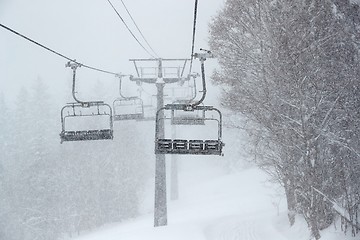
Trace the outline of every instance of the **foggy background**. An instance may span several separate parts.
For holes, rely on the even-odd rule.
[[[0,19],[1,23],[54,50],[87,65],[109,71],[135,75],[135,70],[129,58],[150,58],[149,54],[146,53],[130,34],[107,1],[87,1],[83,0],[73,1],[68,0],[58,1],[35,0],[30,2],[22,0],[1,0],[0,5]],[[13,100],[20,86],[30,87],[33,80],[41,78],[48,86],[53,98],[61,99],[70,94],[71,69],[63,67],[67,61],[1,28],[0,35],[0,73],[1,90],[5,95],[6,99]],[[191,53],[191,45],[194,2],[190,0],[183,1],[173,0],[163,0],[147,1],[134,0],[124,2],[147,40],[160,58],[189,58]],[[222,0],[199,1],[195,47],[195,53],[201,48],[208,48],[208,23],[222,4]],[[94,83],[98,82],[108,91],[112,89],[116,91],[118,87],[118,80],[113,76],[82,68],[78,72],[78,91],[80,95],[85,92],[94,89]],[[120,1],[112,1],[122,17],[142,44],[147,47],[131,21]],[[194,61],[193,71],[201,72],[198,61]],[[207,61],[207,68],[211,68],[215,61]],[[84,93],[86,101],[95,97]],[[209,98],[214,96],[210,93]]]

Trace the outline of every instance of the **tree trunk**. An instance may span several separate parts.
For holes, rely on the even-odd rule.
[[[285,191],[287,203],[288,215],[289,222],[291,226],[293,226],[295,222],[296,208],[295,210],[296,205],[295,190],[295,188],[292,182],[288,178],[285,183]]]
[[[312,236],[317,240],[319,240],[321,237],[319,229],[317,224],[316,213],[316,209],[315,207],[311,207],[310,212],[311,210],[310,217],[308,224],[309,224]]]

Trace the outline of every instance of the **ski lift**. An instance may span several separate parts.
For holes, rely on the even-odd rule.
[[[195,106],[179,104],[169,104],[164,107],[158,110],[156,116],[155,150],[155,154],[182,154],[205,155],[222,155],[222,149],[224,145],[222,141],[222,116],[220,111],[212,106]],[[165,119],[171,119],[164,114],[165,111],[174,111],[174,110],[187,112],[200,111],[204,112],[205,116],[207,112],[214,111],[219,115],[216,117],[208,117],[204,116],[201,120],[204,126],[210,121],[215,121],[217,124],[217,139],[207,139],[203,140],[195,139],[179,139],[167,138],[163,136],[160,136],[160,128],[163,123]],[[194,126],[194,119],[192,119],[188,122],[191,122]]]
[[[225,144],[222,141],[222,115],[220,111],[212,106],[205,106],[201,105],[206,95],[206,88],[204,62],[207,57],[212,57],[211,51],[199,54],[195,54],[194,58],[199,58],[201,62],[201,67],[203,90],[201,99],[194,103],[190,103],[194,99],[191,99],[188,103],[168,104],[158,110],[156,114],[155,133],[155,154],[182,154],[205,155],[222,155],[222,149]],[[168,138],[164,136],[164,120],[171,119],[173,123],[177,121],[175,117],[175,111],[186,113],[192,113],[196,111],[202,112],[201,118],[197,119],[192,117],[190,121],[183,118],[181,120],[182,125],[205,125],[211,121],[215,121],[217,124],[217,138],[198,140],[200,139],[188,139]],[[207,117],[206,113],[211,112],[217,112],[217,117],[212,117],[214,116]],[[168,118],[165,113],[167,111],[171,111],[171,118]]]
[[[119,87],[119,91],[120,97],[114,100],[113,104],[114,116],[114,121],[129,120],[140,120],[144,118],[144,107],[143,102],[141,98],[135,96],[131,97],[126,97],[122,95],[121,88],[121,77],[123,76],[119,76],[120,80]]]
[[[77,141],[96,140],[100,140],[113,139],[113,129],[112,110],[110,106],[102,101],[92,101],[86,102],[78,100],[75,95],[75,89],[76,69],[82,66],[75,62],[68,62],[65,67],[72,67],[73,73],[72,96],[76,102],[65,105],[61,110],[61,120],[62,130],[60,134],[61,144],[65,141]],[[84,123],[89,126],[91,122],[90,119],[97,119],[101,118],[101,119],[105,118],[106,122],[102,128],[95,128],[76,130],[70,130],[66,125],[67,121],[71,119],[77,121],[81,119],[83,124]]]

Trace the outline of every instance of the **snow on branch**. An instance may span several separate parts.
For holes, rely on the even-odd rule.
[[[332,208],[342,217],[352,226],[358,230],[360,230],[360,226],[355,223],[351,220],[350,214],[346,211],[346,209],[342,207],[333,200],[328,197],[323,193],[319,190],[314,187],[312,187],[312,189],[325,198],[328,202],[332,204]]]

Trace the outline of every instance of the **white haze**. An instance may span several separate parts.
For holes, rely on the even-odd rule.
[[[5,25],[48,47],[80,62],[91,66],[114,72],[126,74],[135,74],[135,69],[128,59],[133,58],[151,58],[148,54],[140,47],[111,8],[107,1],[66,0],[56,1],[37,0],[31,1],[19,0],[0,1],[0,22]],[[71,70],[64,67],[66,60],[51,53],[3,29],[0,29],[0,74],[1,91],[5,94],[7,99],[13,100],[21,86],[28,88],[35,79],[40,78],[50,87],[53,98],[61,99],[70,93]],[[164,0],[146,1],[132,0],[125,2],[134,19],[148,41],[159,56],[163,58],[189,58],[191,51],[191,42],[194,1]],[[222,5],[222,0],[199,1],[195,50],[207,48],[208,30],[207,25],[211,18]],[[86,69],[79,69],[79,94],[95,89],[94,83],[98,81],[106,90],[117,89],[117,80],[111,75],[96,72]],[[147,47],[137,32],[120,1],[112,1],[125,21],[143,44]],[[199,66],[196,62],[194,71],[200,72]],[[84,94],[85,98],[90,99],[94,96]],[[214,63],[208,61],[209,67]]]
[[[77,208],[72,209],[68,202],[82,202],[66,198],[78,192],[81,200],[92,199],[95,191],[98,198],[110,202],[114,199],[101,198],[101,192],[106,184],[122,194],[119,199],[136,189],[141,197],[142,217],[118,224],[107,231],[80,236],[80,239],[121,239],[123,233],[130,239],[200,239],[206,237],[210,239],[286,239],[299,240],[310,239],[304,221],[300,220],[292,230],[287,226],[285,200],[283,194],[272,196],[276,191],[263,185],[268,180],[264,173],[252,168],[247,153],[248,139],[242,131],[224,128],[225,155],[222,159],[216,156],[206,157],[188,156],[180,157],[180,201],[169,203],[169,228],[153,228],[153,182],[155,156],[153,152],[154,136],[154,122],[129,122],[125,124],[115,123],[114,141],[82,142],[59,145],[60,119],[60,108],[71,100],[71,70],[64,67],[67,61],[0,27],[0,102],[3,93],[12,115],[9,119],[16,119],[2,127],[4,139],[0,134],[0,149],[4,149],[3,166],[10,179],[15,179],[14,199],[24,204],[24,209],[14,209],[22,213],[31,213],[31,204],[40,209],[45,223],[48,219],[45,211],[61,217],[64,224],[77,219]],[[151,58],[137,43],[111,8],[106,0],[0,0],[0,23],[13,29],[64,55],[90,66],[118,73],[135,75],[135,70],[129,58]],[[127,0],[126,4],[149,43],[161,58],[190,58],[194,0]],[[111,75],[82,68],[77,70],[78,81],[77,90],[79,98],[85,100],[105,100],[110,103],[118,94],[118,79]],[[199,4],[195,49],[203,48],[208,49],[208,24],[225,0],[201,0]],[[69,208],[68,213],[56,212],[52,205],[43,206],[42,201],[46,203],[46,199],[38,198],[27,187],[34,185],[41,194],[45,183],[51,185],[44,188],[68,201],[63,203],[58,199],[54,201],[60,210]],[[204,138],[216,138],[217,126],[212,124],[211,128],[176,127],[177,135],[184,138],[190,135],[205,134]],[[10,225],[8,233],[19,234],[10,228],[13,222],[15,227],[27,222],[31,227],[32,215],[10,215],[13,219],[7,218],[8,224],[0,223],[0,227]],[[55,229],[41,228],[49,231],[58,230],[67,237],[77,233],[83,234],[93,226],[75,229],[54,225]],[[142,43],[146,46],[127,15],[119,0],[112,0],[122,16]],[[206,103],[218,106],[219,86],[209,86]],[[140,89],[125,76],[123,86],[125,95],[132,96]],[[144,85],[143,94],[148,102],[154,101],[155,87]],[[217,61],[210,59],[206,61],[207,83],[210,85],[210,75]],[[18,99],[22,87],[36,95],[30,104],[25,95]],[[332,227],[327,240],[342,239]],[[33,90],[46,89],[36,79],[41,79],[49,90],[43,95]],[[41,183],[32,185],[22,175],[33,177]],[[195,60],[193,71],[200,72],[199,62]],[[43,175],[37,176],[31,169],[40,170]],[[151,187],[142,185],[146,178]],[[11,201],[0,197],[0,203]],[[166,134],[171,135],[173,129],[168,128]],[[89,206],[107,205],[101,202]],[[133,217],[131,209],[125,209],[130,212],[128,218]],[[232,169],[242,169],[234,174]],[[170,93],[177,89],[165,89]],[[109,214],[116,211],[107,209]],[[85,203],[78,208],[86,208]],[[32,199],[39,200],[38,204]]]

